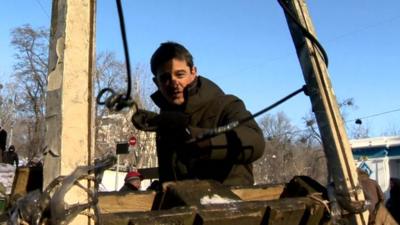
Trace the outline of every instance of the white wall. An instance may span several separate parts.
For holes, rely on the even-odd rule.
[[[377,158],[369,159],[366,161],[364,161],[372,171],[371,175],[370,173],[370,178],[376,180],[380,186],[382,191],[385,195],[385,199],[387,200],[389,196],[389,182],[390,176],[389,159],[388,157],[385,157],[381,158]],[[359,160],[358,164],[362,162],[360,161]]]

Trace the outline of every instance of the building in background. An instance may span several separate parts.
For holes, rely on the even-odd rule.
[[[132,136],[136,137],[137,141],[136,145],[130,148],[129,154],[123,155],[120,162],[126,164],[126,160],[130,165],[141,168],[157,167],[158,163],[157,162],[155,140],[155,132],[146,132],[140,131],[133,127],[131,120],[131,115],[127,112],[119,112],[121,113],[111,114],[97,118],[96,125],[96,139],[95,143],[96,149],[96,157],[99,157],[108,152],[116,153],[116,145],[119,143],[127,143]]]
[[[387,200],[389,196],[389,181],[390,177],[400,178],[400,136],[392,136],[388,137],[380,137],[360,139],[350,140],[354,158],[358,165],[370,170],[370,177],[378,182],[381,188],[385,195],[385,199]]]

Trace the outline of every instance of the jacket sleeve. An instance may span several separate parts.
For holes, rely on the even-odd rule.
[[[261,157],[264,151],[265,144],[262,132],[253,118],[251,120],[242,124],[230,131],[205,140],[198,143],[200,157],[211,160],[221,160],[230,159],[238,163],[249,163],[254,161]],[[242,101],[235,97],[235,100],[226,105],[221,113],[221,117],[219,122],[219,126],[251,116],[250,112],[247,111]],[[189,127],[193,137],[203,133],[209,129],[194,127]]]

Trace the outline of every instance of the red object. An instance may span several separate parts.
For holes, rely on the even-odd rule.
[[[137,141],[135,137],[133,135],[129,140],[129,145],[133,146],[136,145]]]
[[[139,178],[141,180],[142,180],[144,179],[143,175],[142,175],[137,171],[132,171],[127,173],[125,178],[124,181],[126,182],[132,179]]]

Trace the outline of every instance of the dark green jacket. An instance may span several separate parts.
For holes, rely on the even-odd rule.
[[[252,120],[232,130],[196,144],[196,146],[189,146],[185,145],[181,151],[191,152],[196,151],[200,153],[188,160],[182,160],[176,153],[179,147],[166,144],[161,140],[164,138],[157,134],[157,150],[159,165],[159,173],[161,182],[172,180],[193,179],[211,179],[216,180],[227,185],[252,185],[254,182],[251,163],[262,156],[264,149],[264,141],[262,131],[254,120]],[[160,92],[158,91],[151,96],[156,105],[160,108],[161,112],[166,111],[179,111],[184,113],[190,117],[189,129],[193,137],[206,131],[210,128],[226,125],[231,122],[245,118],[251,115],[246,109],[244,103],[238,98],[232,95],[226,95],[216,84],[205,78],[199,76],[197,80],[186,90],[187,100],[184,106],[179,108],[168,104]]]

